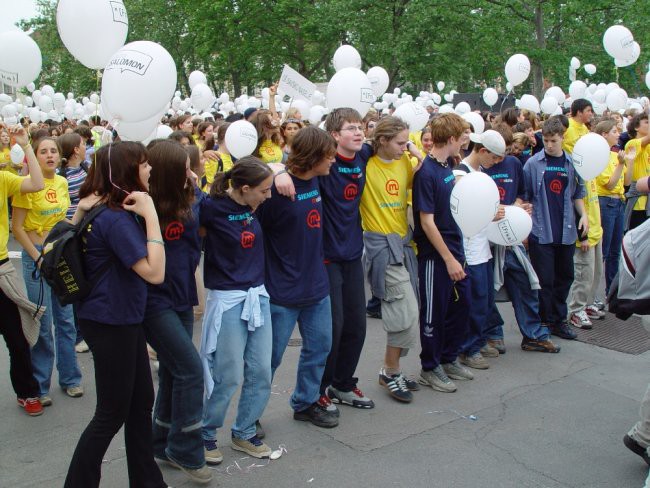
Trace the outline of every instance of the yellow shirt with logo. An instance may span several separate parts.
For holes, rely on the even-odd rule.
[[[44,180],[45,184],[45,188],[39,192],[16,195],[11,203],[15,207],[23,208],[28,210],[23,227],[26,232],[35,231],[40,235],[50,230],[57,223],[65,218],[67,210],[70,204],[70,200],[68,190],[68,183],[66,178],[56,174],[54,178]]]
[[[18,167],[15,167],[11,159],[10,154],[10,148],[4,148],[0,153],[0,163],[7,165],[1,170],[7,171],[15,175],[19,174],[18,172],[23,165],[18,165]]]
[[[218,170],[219,162],[217,159],[208,159],[205,163],[205,170],[206,184],[203,189],[204,192],[208,192],[214,180],[216,174]],[[229,154],[218,153],[222,161],[223,165],[223,172],[229,171],[233,167],[233,163],[231,155]]]
[[[600,175],[595,178],[598,196],[606,196],[610,197],[615,196],[624,200],[624,192],[625,194],[624,186],[625,168],[621,171],[621,175],[615,186],[612,190],[607,189],[607,185],[612,175],[618,166],[619,164],[618,153],[612,152],[610,150],[610,158],[607,166]]]
[[[363,230],[383,234],[398,233],[402,238],[406,236],[408,231],[407,212],[407,200],[408,190],[412,188],[413,176],[413,167],[409,156],[407,152],[399,159],[387,162],[375,155],[369,159],[366,170],[366,181],[364,190],[362,194],[360,208]]]
[[[627,153],[633,146],[636,150],[636,153],[632,175],[632,181],[636,181],[646,176],[650,176],[650,143],[643,148],[641,146],[641,138],[637,138],[629,141],[624,148]],[[647,196],[642,196],[638,198],[633,210],[645,210],[647,201]]]
[[[594,247],[602,239],[603,233],[601,222],[600,206],[599,205],[596,181],[593,179],[585,182],[585,186],[586,194],[584,198],[585,207],[588,217],[588,223],[589,227],[588,232],[588,242],[590,247]],[[578,240],[575,245],[580,248],[580,241]]]
[[[589,133],[588,127],[583,123],[579,122],[572,118],[569,118],[569,127],[564,135],[563,145],[563,149],[570,154],[572,154],[575,145],[580,138],[585,135]]]
[[[0,259],[5,259],[9,256],[7,246],[9,238],[9,222],[7,204],[8,197],[14,197],[14,201],[20,194],[20,189],[22,182],[25,178],[17,176],[7,171],[0,171]]]
[[[283,159],[283,152],[280,146],[276,144],[271,140],[267,138],[261,145],[259,149],[260,157],[261,160],[266,163],[281,163]]]
[[[418,149],[421,153],[424,153],[424,150],[421,139],[422,135],[422,131],[420,131],[413,133],[414,132],[409,133],[409,140],[415,144]]]

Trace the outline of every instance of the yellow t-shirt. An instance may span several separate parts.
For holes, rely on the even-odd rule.
[[[217,159],[208,159],[205,164],[205,172],[206,184],[203,189],[204,192],[209,192],[210,187],[214,180],[216,174],[218,170],[219,163]],[[223,165],[223,172],[229,171],[233,167],[233,163],[231,155],[229,154],[218,153],[222,161]]]
[[[68,184],[67,179],[59,175],[55,175],[52,179],[44,178],[45,188],[39,192],[16,195],[11,203],[15,207],[23,208],[28,210],[23,227],[25,231],[36,231],[40,236],[45,231],[49,231],[57,223],[65,218],[67,210],[70,205],[70,200],[68,190]]]
[[[575,145],[580,138],[585,135],[589,133],[589,130],[585,124],[578,122],[575,119],[571,118],[569,120],[569,127],[565,133],[563,143],[563,148],[567,153],[572,154]]]
[[[259,149],[260,158],[263,162],[270,163],[281,163],[283,159],[283,152],[280,146],[276,144],[271,140],[267,138],[261,145]]]
[[[606,186],[619,163],[618,157],[618,153],[610,152],[610,157],[608,165],[602,173],[595,178],[598,196],[617,196],[623,200],[625,192],[624,187],[625,167],[622,171],[620,177],[615,186],[612,190],[608,190]]]
[[[413,133],[409,133],[409,140],[415,144],[418,149],[421,153],[424,153],[424,149],[421,141],[422,131],[420,131]]]
[[[585,186],[586,194],[584,198],[585,207],[588,217],[588,223],[589,227],[588,232],[588,242],[590,247],[593,247],[602,239],[603,233],[601,222],[600,208],[598,198],[597,187],[595,179],[585,182]],[[578,240],[575,245],[580,248],[580,241]]]
[[[14,167],[13,163],[10,156],[10,148],[4,148],[0,153],[0,163],[7,165],[1,170],[7,171],[15,175],[18,175],[19,168]]]
[[[408,231],[407,212],[407,198],[408,190],[412,188],[413,176],[413,168],[407,152],[400,159],[388,162],[384,161],[376,155],[369,159],[366,170],[366,181],[364,190],[362,194],[360,208],[363,230],[384,234],[396,233],[405,238]]]
[[[16,198],[20,193],[21,182],[26,178],[17,176],[7,171],[0,171],[0,259],[5,259],[9,256],[7,247],[9,236],[9,224],[7,204],[8,197]]]
[[[650,144],[646,145],[645,148],[641,148],[641,138],[631,139],[626,145],[625,150],[626,152],[634,146],[636,149],[636,155],[632,175],[632,181],[638,181],[641,177],[650,176]],[[647,201],[647,196],[642,196],[638,198],[633,210],[645,210]]]

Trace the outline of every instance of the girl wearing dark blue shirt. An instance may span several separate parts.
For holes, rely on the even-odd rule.
[[[97,396],[97,405],[93,418],[81,436],[73,455],[65,483],[65,488],[98,487],[100,482],[102,459],[115,434],[124,426],[126,451],[130,487],[167,488],[153,456],[151,418],[154,393],[142,322],[144,317],[148,283],[159,284],[165,280],[165,253],[157,214],[152,198],[148,195],[150,168],[146,150],[139,142],[121,142],[101,147],[80,191],[81,201],[72,221],[79,222],[87,210],[100,203],[107,206],[86,229],[84,263],[87,274],[97,279],[89,296],[79,303],[78,313],[79,325],[93,355]]]

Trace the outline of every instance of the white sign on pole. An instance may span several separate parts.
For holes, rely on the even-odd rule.
[[[280,78],[278,89],[290,97],[302,99],[312,104],[312,99],[313,95],[316,90],[316,85],[304,77],[299,73],[287,65],[285,65]]]

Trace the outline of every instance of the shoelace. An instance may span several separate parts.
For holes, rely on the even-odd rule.
[[[217,449],[217,445],[215,440],[208,441],[207,440],[203,442],[205,447],[208,451]]]
[[[358,387],[354,387],[352,390],[353,393],[358,397],[363,398],[364,396],[360,389]]]
[[[404,374],[400,374],[395,377],[394,378],[395,383],[396,383],[400,390],[408,390],[405,379],[403,375]]]
[[[324,395],[323,395],[319,398],[318,403],[321,407],[327,408],[331,405],[331,401],[328,396]]]

